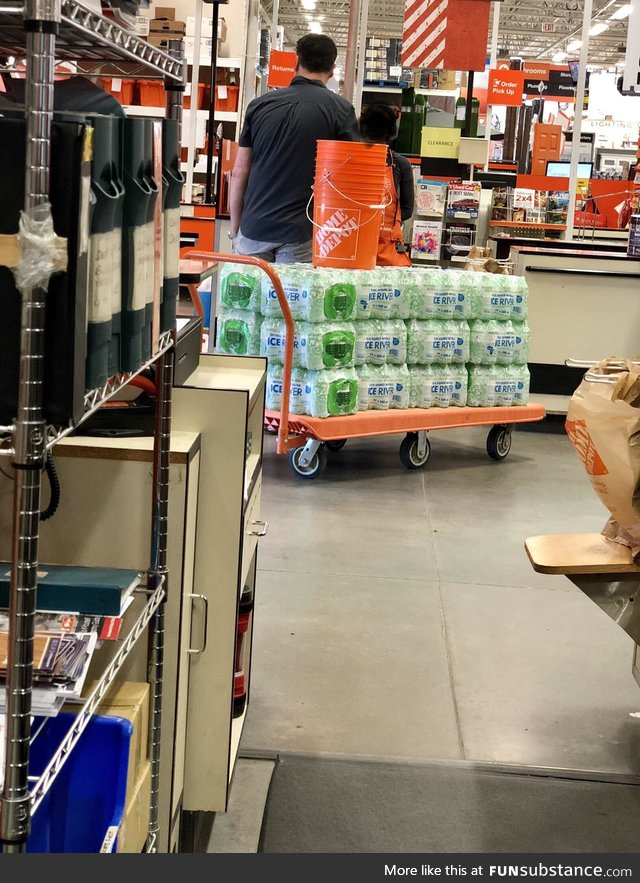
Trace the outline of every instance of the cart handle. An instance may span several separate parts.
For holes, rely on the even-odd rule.
[[[289,409],[291,376],[293,356],[294,322],[291,312],[281,281],[273,265],[261,259],[244,255],[226,254],[194,250],[190,250],[183,257],[205,260],[215,263],[225,263],[243,264],[258,267],[268,276],[272,284],[280,305],[286,327],[282,398],[277,441],[277,454],[284,454],[288,452]]]

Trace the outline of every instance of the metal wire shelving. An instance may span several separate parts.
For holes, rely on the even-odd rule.
[[[13,524],[6,703],[6,737],[0,748],[4,753],[4,781],[0,799],[0,846],[4,852],[23,852],[29,835],[31,814],[38,807],[136,642],[147,632],[151,692],[150,749],[151,767],[151,810],[147,851],[154,851],[158,832],[158,808],[164,632],[164,602],[168,588],[167,549],[170,424],[174,352],[174,332],[165,333],[153,358],[130,374],[115,376],[102,388],[86,393],[83,419],[87,417],[149,365],[156,364],[156,406],[154,439],[150,561],[146,589],[148,596],[97,683],[42,776],[36,780],[29,776],[33,642],[35,621],[41,474],[46,451],[76,427],[46,427],[42,414],[44,333],[48,278],[53,270],[46,270],[33,281],[20,283],[22,302],[20,348],[21,355],[17,418],[12,426],[0,427],[0,453],[11,455],[14,472]],[[182,43],[171,41],[165,53],[104,17],[72,0],[25,0],[24,4],[0,0],[0,58],[24,57],[26,64],[25,114],[27,133],[24,218],[40,221],[48,212],[52,110],[55,61],[136,62],[136,70],[164,78],[167,99],[166,116],[182,122],[182,91],[186,68]]]

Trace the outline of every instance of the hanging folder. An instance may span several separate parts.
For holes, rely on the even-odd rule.
[[[147,272],[145,286],[145,320],[142,341],[142,353],[143,361],[149,360],[153,352],[152,339],[152,334],[154,303],[157,287],[159,290],[160,280],[157,276],[157,265],[160,255],[156,255],[156,207],[161,187],[161,181],[156,179],[154,160],[154,129],[161,122],[151,119],[145,121],[145,159],[144,174],[151,193],[147,206],[146,224],[150,227],[151,233],[149,238],[146,268]]]
[[[112,373],[109,369],[109,359],[113,329],[114,312],[119,319],[121,308],[121,262],[122,234],[121,225],[124,188],[119,176],[120,156],[118,133],[121,125],[115,117],[92,117],[94,150],[93,154],[91,187],[93,203],[89,249],[89,287],[86,384],[90,390],[103,385]]]
[[[185,180],[180,168],[179,143],[179,126],[177,120],[163,120],[163,191],[164,213],[164,273],[161,312],[161,328],[163,332],[174,329],[176,324],[176,309],[179,291],[180,225],[180,207],[182,192]]]
[[[125,189],[123,220],[122,317],[121,351],[123,372],[137,370],[143,360],[143,352],[150,351],[150,324],[146,326],[147,314],[147,304],[152,301],[148,289],[152,288],[154,239],[153,206],[157,194],[152,187],[153,180],[149,173],[151,162],[151,120],[139,119],[125,119],[124,124],[123,163],[123,174]],[[146,327],[148,332],[149,343],[143,342]]]
[[[67,270],[51,277],[46,298],[43,377],[43,411],[46,422],[62,427],[80,418],[84,410],[88,270],[90,144],[86,132],[87,127],[79,123],[62,121],[54,117],[51,134],[50,198],[55,232],[67,240],[68,261]],[[16,419],[20,352],[21,296],[15,286],[12,271],[0,266],[0,423],[9,423]],[[26,136],[24,117],[17,118],[8,116],[0,119],[0,192],[2,196],[2,211],[0,215],[0,234],[17,234],[20,214],[24,207],[24,191]]]

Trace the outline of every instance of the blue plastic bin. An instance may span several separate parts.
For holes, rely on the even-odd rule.
[[[27,842],[27,852],[50,853],[100,853],[107,832],[112,826],[118,827],[124,815],[129,754],[132,726],[131,722],[119,717],[95,715],[90,721],[52,786],[33,816],[30,836]],[[31,747],[29,775],[40,775],[73,723],[75,716],[69,713],[62,713],[46,722],[44,728],[36,737]]]

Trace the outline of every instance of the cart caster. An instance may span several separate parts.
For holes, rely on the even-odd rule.
[[[289,453],[290,463],[295,473],[301,477],[309,479],[315,478],[323,472],[327,464],[327,453],[324,446],[316,441],[309,442],[304,446],[296,448]],[[310,445],[315,446],[310,451]]]
[[[500,425],[496,425],[489,431],[487,439],[486,447],[489,457],[497,461],[505,459],[511,450],[512,438],[512,430],[510,426]]]
[[[427,462],[430,456],[431,450],[430,442],[425,431],[424,432],[408,433],[400,445],[399,453],[401,461],[407,469],[417,469],[423,467]]]
[[[347,438],[343,439],[331,440],[325,442],[324,445],[326,449],[333,452],[337,452],[341,450],[347,443]]]

